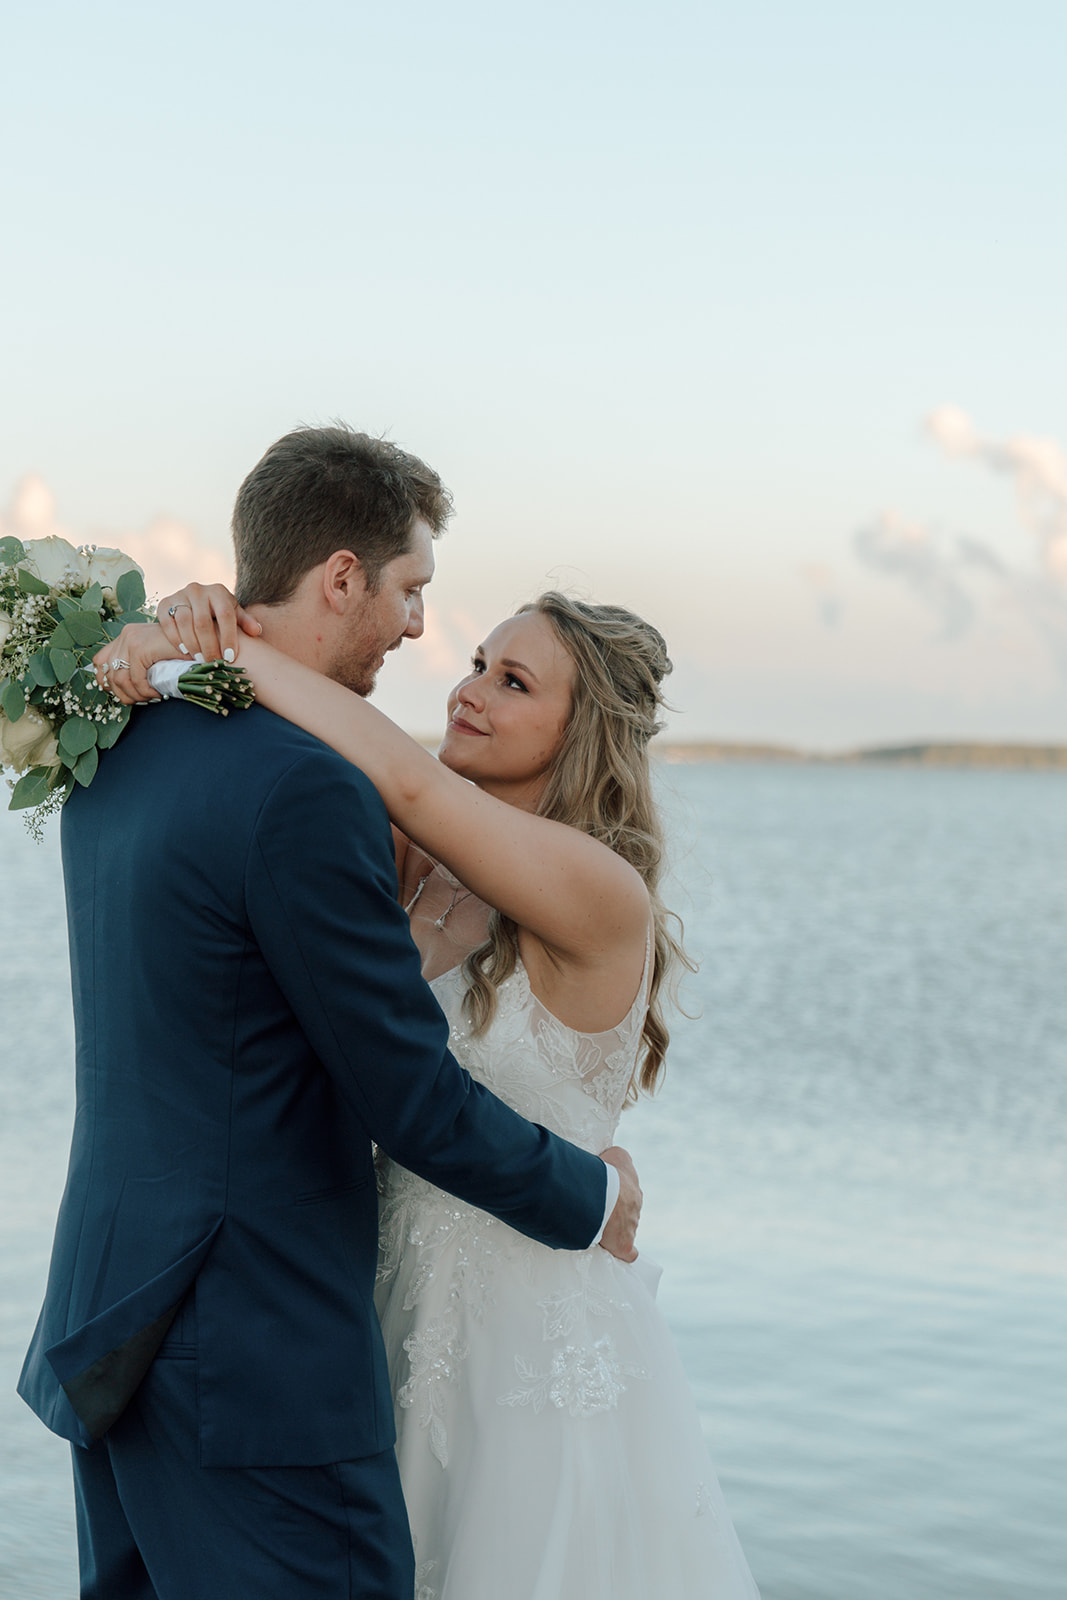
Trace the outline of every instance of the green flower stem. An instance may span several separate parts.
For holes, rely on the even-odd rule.
[[[182,673],[178,681],[179,692],[186,701],[218,714],[227,715],[230,710],[247,709],[255,700],[253,685],[245,669],[218,662],[195,664]]]

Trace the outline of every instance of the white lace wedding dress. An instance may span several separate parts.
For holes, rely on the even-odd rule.
[[[547,1249],[389,1162],[384,1172],[377,1302],[389,1357],[398,1427],[397,1452],[415,1545],[419,1600],[759,1600],[704,1445],[690,1392],[665,1322],[654,1304],[655,1268],[620,1263],[598,1247],[577,1253]],[[594,1152],[610,1146],[638,1052],[645,1002],[642,991],[624,1022],[610,1032],[587,1036],[563,1026],[535,999],[522,965],[500,988],[497,1015],[482,1038],[471,1037],[462,1010],[463,983],[457,968],[431,984],[451,1024],[451,1049],[467,1069],[518,1111]]]

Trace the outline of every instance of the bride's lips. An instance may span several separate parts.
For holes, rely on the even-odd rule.
[[[454,716],[451,720],[449,726],[459,732],[472,735],[480,736],[485,736],[483,731],[466,722],[460,718]]]

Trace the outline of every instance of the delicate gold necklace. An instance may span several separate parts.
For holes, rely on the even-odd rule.
[[[422,894],[426,884],[435,871],[439,872],[446,882],[453,886],[452,898],[444,911],[433,923],[433,927],[438,930],[443,930],[451,913],[455,907],[474,893],[468,889],[464,890],[459,880],[439,863],[436,863],[420,881],[413,896],[405,908],[406,914],[410,915]]]

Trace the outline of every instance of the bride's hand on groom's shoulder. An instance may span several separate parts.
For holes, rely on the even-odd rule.
[[[601,1158],[618,1171],[620,1180],[619,1198],[604,1229],[600,1242],[601,1247],[624,1262],[634,1262],[639,1255],[634,1244],[643,1198],[635,1168],[629,1153],[621,1147],[612,1147],[600,1153]]]
[[[193,656],[201,654],[205,661],[222,660],[233,662],[238,657],[241,632],[254,637],[263,632],[260,623],[238,603],[230,590],[220,583],[206,585],[190,582],[177,592],[161,599],[157,608],[157,623],[177,654]]]
[[[224,584],[203,585],[193,583],[159,601],[156,623],[127,624],[117,638],[101,648],[92,659],[98,685],[121,703],[129,706],[161,698],[148,682],[148,669],[160,661],[178,658],[234,661],[237,655],[240,630],[253,637],[262,631],[260,624],[239,605]]]

